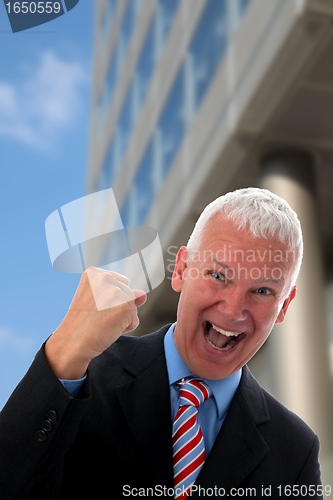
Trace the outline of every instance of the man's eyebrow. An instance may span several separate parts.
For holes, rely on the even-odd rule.
[[[282,285],[284,285],[284,279],[282,278],[267,277],[263,277],[263,278],[256,279],[254,280],[255,282],[266,283],[276,283]]]
[[[265,276],[267,277],[256,278],[258,279],[251,278],[253,282],[258,283],[275,283],[284,286],[285,282],[285,280],[281,277],[277,278],[273,277],[269,277]],[[210,262],[213,262],[227,270],[231,270],[231,271],[235,272],[236,270],[228,265],[224,262],[217,259],[217,258],[213,257]]]
[[[210,258],[211,262],[217,263],[216,264],[223,268],[233,270],[233,268],[229,266],[224,262],[217,259],[218,258],[213,257],[211,260]]]

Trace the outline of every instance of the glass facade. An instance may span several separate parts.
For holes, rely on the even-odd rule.
[[[139,164],[131,187],[124,202],[121,212],[124,225],[142,225],[173,163],[189,127],[193,121],[227,49],[230,38],[238,27],[247,6],[251,0],[208,0],[205,5],[197,24],[180,67],[161,111],[157,124]],[[128,142],[138,118],[149,88],[158,60],[162,53],[180,2],[179,0],[158,0],[158,6],[150,22],[126,97],[119,115],[117,126],[104,161],[96,190],[110,187],[121,164]],[[119,37],[105,82],[105,89],[101,107],[104,111],[100,115],[104,120],[110,106],[120,70],[124,62],[132,33],[139,4],[135,2],[128,2],[121,27]]]
[[[123,103],[115,133],[110,143],[101,171],[101,175],[97,182],[96,191],[111,186],[105,183],[113,180],[122,160],[132,130],[135,125],[146,96],[154,72],[155,66],[162,53],[174,16],[181,0],[159,0],[156,11],[149,25],[135,69],[131,83]],[[112,97],[115,91],[121,69],[134,27],[134,22],[142,4],[142,0],[131,0],[127,5],[119,37],[111,59],[106,77],[104,88],[99,100],[99,130],[103,129],[108,111],[112,103]],[[115,0],[112,3],[113,9]]]
[[[98,125],[100,132],[103,128],[108,111],[112,103],[116,86],[125,62],[133,32],[142,1],[143,0],[132,0],[127,2],[123,15],[117,37],[117,41],[114,47],[107,69],[103,90],[100,96],[98,105],[99,111],[99,123]],[[108,0],[105,16],[103,18],[103,25],[101,30],[103,34],[102,39],[106,45],[109,33],[118,5],[118,0]]]

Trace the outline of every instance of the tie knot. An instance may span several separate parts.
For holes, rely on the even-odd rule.
[[[211,393],[209,388],[206,383],[202,380],[192,378],[183,379],[177,383],[180,387],[180,406],[189,405],[197,407],[205,401],[210,397]]]

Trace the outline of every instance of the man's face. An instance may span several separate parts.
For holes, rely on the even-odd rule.
[[[295,297],[296,288],[290,286],[295,263],[293,255],[275,239],[254,238],[245,231],[238,231],[232,222],[226,222],[215,216],[205,227],[199,247],[193,251],[190,257],[186,247],[181,247],[177,255],[172,281],[172,286],[175,291],[180,292],[177,320],[174,337],[179,354],[190,369],[197,376],[212,379],[218,379],[228,377],[247,363],[264,343],[275,323],[282,323],[291,300]]]

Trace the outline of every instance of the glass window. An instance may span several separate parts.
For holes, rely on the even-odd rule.
[[[131,37],[134,25],[135,15],[136,6],[136,2],[132,0],[133,1],[128,1],[122,24],[122,31],[124,35],[125,43],[125,47],[127,48],[129,44]]]
[[[187,57],[189,58],[188,70],[190,70],[190,78],[192,82],[194,104],[196,108],[199,106],[206,91],[214,75],[220,61],[225,52],[228,41],[228,25],[227,0],[209,0],[206,5],[193,38],[190,45]]]
[[[135,176],[133,183],[121,210],[121,217],[124,225],[142,225],[148,214],[154,199],[153,162],[153,145],[152,140],[147,147],[144,155]]]
[[[132,94],[128,93],[124,102],[119,119],[119,131],[121,139],[120,150],[119,154],[122,159],[125,152],[127,146],[131,131],[132,127],[132,106],[131,95]]]
[[[124,13],[119,35],[118,48],[118,75],[122,68],[133,32],[134,25],[137,6],[137,2],[131,0],[127,2],[126,9]]]
[[[167,100],[164,106],[157,128],[159,136],[158,143],[158,152],[160,156],[159,161],[161,165],[162,175],[164,178],[173,161],[184,136],[185,131],[184,100],[184,75],[183,68],[181,68],[176,78]]]
[[[129,88],[128,93],[128,98],[131,104],[131,121],[133,127],[135,123],[140,111],[140,106],[138,89],[137,80],[135,76]]]
[[[112,99],[116,84],[117,72],[117,67],[118,63],[117,59],[117,54],[114,54],[110,62],[108,70],[106,75],[105,88],[105,98],[106,106],[109,106],[112,100]]]
[[[153,142],[151,141],[148,145],[137,172],[133,183],[135,210],[136,216],[134,225],[139,225],[143,223],[147,216],[151,207],[154,197],[153,166]]]
[[[114,15],[117,5],[117,0],[108,0],[107,5],[105,10],[105,14],[101,20],[101,24],[102,40],[103,44],[105,44],[107,38],[111,23],[112,23]]]
[[[186,57],[183,65],[184,73],[185,97],[184,108],[184,118],[187,126],[189,126],[195,115],[197,104],[196,106],[195,85],[196,81],[195,76],[195,71],[194,67],[195,61],[192,54],[188,53]]]
[[[160,56],[169,32],[174,15],[179,5],[180,0],[159,0],[157,9],[150,23],[137,64],[135,71],[135,75],[130,90],[132,97],[132,124],[134,124],[138,116],[148,90],[155,68],[157,61]]]
[[[108,106],[107,98],[105,90],[100,94],[100,95],[97,106],[97,131],[99,135],[104,130],[104,126],[107,114]]]
[[[166,40],[169,34],[170,28],[174,18],[176,12],[180,4],[180,0],[158,0],[157,10],[156,15],[155,23],[156,31],[156,60],[158,59],[163,49]]]
[[[123,144],[123,136],[118,122],[118,125],[114,134],[114,138],[113,140],[114,144],[113,149],[113,162],[114,168],[113,166],[114,174],[115,174],[120,167],[122,158]]]
[[[112,141],[109,146],[107,150],[98,181],[96,188],[96,191],[106,189],[111,187],[113,181],[114,167],[114,142]]]
[[[126,9],[124,13],[115,48],[109,64],[105,82],[105,95],[104,100],[106,103],[105,107],[107,108],[111,104],[118,79],[124,63],[134,28],[136,18],[140,5],[141,5],[140,0],[132,0],[127,3]]]
[[[153,143],[153,168],[152,175],[153,189],[155,194],[158,192],[162,185],[163,181],[163,166],[162,162],[163,156],[162,151],[163,153],[163,144],[161,138],[161,132],[159,128],[156,128],[152,139]]]
[[[136,100],[140,108],[145,98],[150,82],[154,69],[155,62],[154,53],[155,49],[154,26],[154,22],[155,18],[153,18],[150,24],[143,46],[135,73],[135,83],[136,87],[135,92],[136,96]]]

